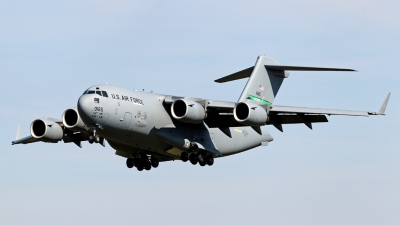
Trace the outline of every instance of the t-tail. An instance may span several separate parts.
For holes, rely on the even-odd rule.
[[[351,69],[331,68],[312,67],[292,66],[279,65],[277,62],[265,56],[258,56],[255,66],[246,69],[224,77],[216,80],[214,82],[222,83],[249,77],[249,79],[238,101],[239,102],[255,101],[259,104],[265,105],[271,105],[273,102],[281,86],[284,79],[289,77],[289,71],[356,71]]]

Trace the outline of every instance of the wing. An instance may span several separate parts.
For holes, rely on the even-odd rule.
[[[274,105],[270,111],[270,113],[286,113],[307,114],[318,114],[337,115],[358,116],[380,115],[385,115],[385,112],[388,102],[391,93],[389,92],[383,103],[380,108],[378,112],[370,111],[356,111],[346,110],[330,109],[310,108],[304,107],[300,107],[282,106]]]
[[[15,141],[12,141],[12,145],[19,144],[27,144],[36,142],[57,143],[62,140],[65,143],[71,143],[71,142],[75,143],[78,147],[82,147],[80,142],[89,140],[90,133],[84,131],[76,132],[67,128],[63,125],[62,121],[54,118],[49,117],[45,117],[44,120],[52,122],[59,126],[63,131],[62,131],[64,135],[59,139],[37,138],[31,135],[30,135],[26,137],[22,137],[21,132],[21,126],[19,125],[18,127],[17,136]],[[100,144],[105,145],[104,139],[100,140]]]
[[[273,105],[269,111],[269,118],[265,125],[272,125],[281,131],[283,131],[282,124],[294,124],[303,123],[312,130],[312,123],[328,122],[326,115],[335,115],[358,116],[385,115],[386,108],[391,93],[389,93],[378,111],[357,111],[347,110],[329,109],[313,108],[301,107],[283,106]],[[233,116],[233,110],[236,105],[236,102],[230,102],[192,98],[185,98],[200,102],[207,108],[207,118],[204,120],[208,127],[213,128],[219,127],[224,132],[228,129],[225,128],[245,126],[236,121]],[[175,100],[184,98],[182,97],[177,97],[169,96],[163,101],[167,104],[171,104]]]

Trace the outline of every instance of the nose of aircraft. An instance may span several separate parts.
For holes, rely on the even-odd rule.
[[[92,118],[91,119],[91,115],[93,108],[93,97],[92,97],[89,95],[82,95],[79,99],[77,104],[77,108],[80,116],[83,121],[85,124],[89,124],[94,122]]]

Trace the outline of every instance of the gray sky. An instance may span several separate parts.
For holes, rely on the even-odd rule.
[[[400,220],[400,185],[399,120],[395,112],[400,110],[398,92],[400,82],[400,18],[398,1],[293,0],[273,1],[192,1],[85,0],[81,1],[0,1],[0,56],[1,96],[0,207],[0,224],[140,224],[222,224],[398,224]],[[276,139],[267,147],[261,147],[236,155],[216,160],[214,166],[204,168],[180,162],[162,163],[158,169],[142,172],[126,168],[125,159],[115,155],[112,148],[84,143],[82,150],[71,144],[48,144],[40,143],[12,146],[18,123],[22,123],[24,135],[28,135],[30,123],[35,119],[45,116],[60,118],[64,110],[75,105],[80,94],[90,85],[106,83],[160,93],[236,101],[245,85],[246,80],[217,85],[213,80],[254,65],[257,56],[263,54],[289,65],[340,67],[357,69],[358,73],[314,72],[293,72],[283,84],[274,103],[284,105],[362,110],[377,110],[388,92],[393,91],[386,116],[365,118],[355,117],[328,117],[330,123],[314,125],[312,132],[304,125],[286,125],[282,134],[271,126],[264,127]]]

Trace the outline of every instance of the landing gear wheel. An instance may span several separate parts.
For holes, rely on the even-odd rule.
[[[139,158],[135,158],[133,161],[135,166],[136,166],[137,170],[142,171],[144,167],[143,163],[142,162]]]
[[[150,161],[148,159],[144,164],[146,165],[144,166],[146,170],[150,170],[152,166]]]
[[[88,140],[90,144],[93,144],[95,140],[93,136],[89,136],[89,140]]]
[[[206,155],[204,153],[200,152],[197,156],[197,158],[198,162],[205,165],[205,161]]]
[[[188,153],[186,152],[182,152],[181,155],[181,160],[184,162],[188,161]]]
[[[94,142],[97,143],[101,142],[100,141],[100,137],[99,136],[95,136],[94,138]]]
[[[132,158],[128,158],[126,161],[126,164],[128,168],[132,168],[134,165],[133,159]]]
[[[194,165],[196,165],[198,161],[197,160],[197,154],[193,153],[191,154],[190,154],[189,158],[190,162]]]
[[[152,156],[151,161],[151,163],[152,167],[157,168],[159,166],[159,162],[158,158],[153,158]]]
[[[205,166],[206,164],[206,162],[204,161],[199,161],[199,165],[201,166]]]
[[[141,164],[139,165],[136,166],[136,167],[138,171],[142,171],[143,169],[143,165]]]
[[[214,163],[214,158],[211,156],[207,156],[205,161],[207,165],[212,166]]]

